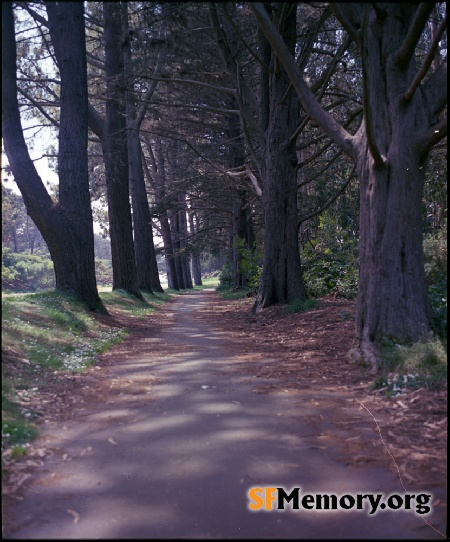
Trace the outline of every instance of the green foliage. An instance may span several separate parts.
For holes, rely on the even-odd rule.
[[[447,231],[445,227],[437,232],[432,233],[425,236],[423,245],[424,251],[425,274],[430,302],[434,311],[433,325],[435,333],[441,338],[446,340],[447,336]]]
[[[308,299],[304,300],[296,299],[285,308],[288,313],[294,313],[303,312],[317,308],[319,306],[319,302],[314,299]]]
[[[105,259],[95,259],[95,269],[97,284],[99,286],[111,286],[113,282],[112,261]]]
[[[53,263],[48,257],[23,253],[16,253],[7,247],[2,247],[2,289],[23,292],[34,292],[38,290],[50,289],[55,287],[55,280],[53,268]]]
[[[37,414],[29,407],[31,399],[35,393],[45,390],[47,385],[59,380],[67,373],[81,371],[96,362],[98,354],[106,351],[125,337],[129,331],[114,326],[115,320],[98,319],[98,315],[87,310],[79,300],[69,295],[56,292],[47,292],[36,294],[3,294],[2,300],[2,456],[14,459],[26,454],[30,441],[36,437],[38,431],[33,424]],[[155,311],[155,305],[162,304],[171,297],[166,294],[144,294],[145,302],[119,291],[102,294],[102,299],[110,312],[140,318]]]
[[[426,342],[420,342],[408,345],[400,345],[390,340],[385,339],[380,350],[381,369],[383,373],[372,386],[376,389],[387,387],[387,393],[393,395],[400,393],[403,388],[414,388],[427,387],[433,390],[442,386],[447,382],[447,354],[443,343],[438,339]]]
[[[219,287],[230,288],[234,285],[234,280],[233,265],[231,261],[227,261],[222,267],[219,279]]]
[[[235,289],[224,285],[220,285],[215,289],[223,299],[241,299],[248,296],[247,295],[250,289],[246,288],[241,288]]]
[[[255,242],[254,247],[249,247],[243,238],[238,237],[236,241],[236,245],[241,258],[240,263],[240,271],[246,278],[249,289],[255,294],[258,290],[258,289],[262,273],[262,263],[263,257],[262,250],[257,247]]]
[[[313,238],[309,238],[302,255],[302,263],[305,283],[308,294],[312,297],[323,297],[330,294],[345,298],[355,298],[357,294],[358,278],[358,243],[353,231],[342,227],[331,211],[327,211],[319,218],[319,225]]]

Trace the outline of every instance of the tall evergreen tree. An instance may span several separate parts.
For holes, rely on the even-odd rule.
[[[87,73],[83,5],[75,2],[50,2],[46,4],[49,20],[51,38],[61,78],[58,164],[59,168],[59,200],[56,204],[49,195],[30,158],[22,131],[17,94],[16,67],[16,49],[12,3],[6,1],[2,6],[2,43],[4,53],[2,57],[2,126],[5,149],[14,178],[21,192],[27,211],[39,229],[47,244],[54,264],[57,289],[78,296],[92,310],[106,312],[97,290],[95,274],[93,225],[90,205],[87,160]]]

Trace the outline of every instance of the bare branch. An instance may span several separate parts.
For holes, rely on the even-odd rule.
[[[350,4],[338,3],[334,3],[330,2],[330,7],[333,12],[335,16],[342,25],[354,42],[355,41],[359,45],[360,37],[360,22],[354,20],[355,16],[358,12],[358,9],[354,9],[356,8]]]
[[[51,122],[51,124],[58,128],[59,128],[59,123],[45,111],[45,109],[25,91],[19,87],[17,89],[20,94],[21,94],[38,109],[45,118]]]
[[[401,65],[405,64],[412,56],[414,54],[415,48],[419,40],[423,30],[434,7],[435,2],[422,2],[418,7],[415,15],[403,43],[399,49],[396,56],[396,61]]]
[[[159,82],[160,81],[167,83],[179,83],[183,84],[200,86],[206,88],[223,92],[234,95],[236,94],[236,88],[230,88],[203,82],[204,81],[199,81],[187,79],[174,78],[162,77],[151,76],[146,79]]]
[[[370,78],[369,70],[367,64],[367,50],[365,46],[360,47],[362,71],[363,94],[364,98],[363,104],[364,110],[364,120],[366,132],[367,142],[376,167],[377,168],[381,168],[384,164],[387,158],[382,156],[378,147],[373,123],[371,91]],[[365,5],[365,12],[364,16],[367,22],[368,14],[368,10]]]
[[[98,136],[101,142],[103,142],[105,138],[106,128],[106,120],[96,110],[91,104],[89,104],[88,111],[88,123],[89,127],[94,133],[94,134]]]
[[[105,71],[105,67],[103,62],[92,54],[93,53],[87,52],[86,55],[88,64],[89,64],[100,69],[100,70]]]
[[[332,196],[321,208],[304,216],[298,219],[297,228],[299,228],[302,223],[314,217],[321,213],[325,210],[342,194],[349,184],[351,180],[355,177],[356,166],[354,166],[347,180],[337,192],[337,193]]]
[[[422,156],[426,156],[430,149],[440,141],[447,136],[447,117],[445,117],[433,126],[420,138],[421,142],[420,146],[419,151]]]
[[[258,181],[256,177],[251,170],[247,167],[246,168],[246,173],[250,180],[251,181],[256,193],[259,197],[262,197],[262,191],[259,185]]]
[[[283,64],[295,88],[301,103],[305,110],[321,127],[329,136],[337,144],[354,160],[355,156],[354,137],[335,121],[335,120],[320,104],[305,82],[302,75],[282,38],[275,28],[262,3],[257,2],[250,5],[265,35]]]
[[[445,17],[438,29],[433,41],[432,45],[429,51],[421,69],[417,74],[404,96],[404,100],[408,102],[411,100],[418,86],[425,76],[435,57],[436,51],[438,47],[439,43],[446,27],[446,21],[447,17]]]
[[[447,92],[447,58],[445,58],[439,67],[437,71],[432,74],[422,86],[421,89],[426,96],[430,113],[435,116],[441,112],[447,104],[448,97]]]

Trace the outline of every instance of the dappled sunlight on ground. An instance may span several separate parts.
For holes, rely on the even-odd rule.
[[[249,512],[247,492],[251,486],[301,487],[303,492],[341,493],[402,491],[374,429],[352,397],[353,391],[337,381],[339,393],[322,383],[340,370],[337,365],[318,372],[316,366],[322,362],[315,349],[315,338],[306,341],[308,371],[301,375],[288,364],[298,362],[300,352],[290,342],[286,357],[264,339],[277,334],[276,323],[267,320],[257,341],[235,315],[223,320],[215,293],[194,292],[176,300],[136,326],[133,333],[108,353],[102,355],[98,366],[60,385],[67,395],[66,407],[53,412],[50,404],[41,404],[42,417],[49,420],[34,448],[42,464],[21,471],[31,475],[15,492],[23,500],[6,499],[7,535],[11,538],[323,538],[440,538],[413,512],[384,512],[382,521],[366,513],[325,511],[270,513]],[[373,437],[347,456],[343,444],[368,429]],[[356,450],[378,454],[376,463],[352,461]],[[340,355],[339,343],[327,343],[323,349],[334,359]],[[356,427],[337,426],[343,411]],[[289,333],[284,338],[292,337],[298,324],[293,319],[289,323]],[[442,510],[432,521],[442,527]],[[250,326],[260,326],[255,319]]]

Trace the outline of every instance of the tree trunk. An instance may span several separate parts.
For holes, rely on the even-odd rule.
[[[133,215],[134,248],[135,252],[138,285],[140,290],[150,293],[154,291],[163,292],[160,282],[153,239],[152,223],[147,196],[142,161],[142,153],[139,133],[140,125],[145,113],[145,109],[137,116],[137,108],[134,102],[132,88],[133,82],[131,48],[131,42],[128,23],[128,2],[121,2],[122,14],[122,25],[124,68],[127,83],[126,100],[126,116],[127,132],[129,179],[130,185]],[[151,96],[146,96],[146,106]]]
[[[172,242],[175,271],[175,275],[178,283],[179,289],[186,289],[186,285],[184,279],[183,270],[181,260],[180,239],[179,216],[178,210],[172,208],[169,212],[170,229]]]
[[[193,289],[192,279],[190,271],[190,253],[187,240],[188,234],[186,214],[187,210],[186,205],[186,197],[183,192],[179,192],[178,196],[179,208],[178,214],[179,216],[180,248],[181,252],[181,261],[183,276],[183,281],[187,289]]]
[[[297,161],[295,141],[288,142],[298,125],[299,115],[299,102],[287,74],[274,53],[272,54],[268,94],[267,128],[263,148],[262,172],[263,191],[262,200],[265,231],[262,276],[257,299],[254,307],[254,311],[279,303],[289,303],[297,299],[306,299],[307,295],[303,280],[298,242],[297,222],[298,218],[297,205]],[[296,36],[296,18],[292,16],[284,21],[283,36],[290,50],[294,51]],[[278,3],[274,9],[274,16],[278,17],[283,5]]]
[[[129,197],[128,159],[127,144],[124,69],[122,47],[121,14],[120,3],[106,2],[103,4],[105,45],[105,71],[107,80],[106,103],[106,140],[104,144],[106,148],[105,159],[108,211],[110,229],[113,276],[113,289],[123,289],[135,297],[143,299],[138,285],[132,228],[132,220]]]
[[[192,272],[195,286],[202,286],[201,269],[201,260],[200,255],[194,244],[192,252]],[[192,238],[196,232],[194,218],[194,211],[188,211],[189,222],[190,226],[190,231]]]
[[[386,18],[381,34],[378,24],[367,24],[362,45],[366,50],[364,75],[367,79],[366,106],[373,132],[373,144],[386,159],[383,164],[376,164],[369,146],[369,134],[362,130],[357,156],[357,165],[360,182],[360,264],[356,319],[356,339],[365,360],[375,369],[377,347],[385,336],[400,342],[416,341],[431,332],[432,314],[426,291],[423,249],[422,196],[425,177],[425,161],[420,152],[421,141],[419,127],[433,124],[421,92],[417,92],[410,104],[402,102],[417,69],[414,56],[403,67],[393,60],[402,42],[415,8],[411,6],[392,6],[392,16]]]
[[[416,341],[430,332],[432,315],[425,284],[421,212],[424,175],[417,165],[417,155],[404,144],[410,133],[406,130],[395,144],[391,140],[391,152],[397,155],[391,167],[375,168],[370,154],[366,151],[358,160],[360,184],[360,220],[359,283],[356,314],[356,338],[365,359],[373,368],[376,364],[376,353],[372,343],[380,344],[384,336],[400,342]]]
[[[95,275],[93,226],[90,205],[87,160],[87,83],[83,4],[71,3],[63,6],[51,3],[47,6],[50,24],[51,37],[60,71],[61,83],[61,108],[59,142],[60,204],[54,204],[44,186],[29,156],[21,126],[17,97],[14,26],[12,4],[5,2],[2,6],[3,61],[2,66],[2,113],[4,145],[15,180],[20,190],[28,213],[38,228],[47,244],[54,264],[56,289],[75,295],[84,302],[89,309],[107,313],[98,294]]]
[[[141,147],[139,137],[139,131],[133,127],[128,130],[128,147],[129,175],[132,201],[134,233],[134,243],[138,283],[139,289],[151,293],[154,291],[163,292],[160,282],[156,259],[153,237],[152,224],[149,206],[146,191],[143,172]]]
[[[165,167],[165,163],[162,142],[160,139],[155,141],[155,152],[154,154],[150,141],[144,140],[150,156],[150,160],[152,164],[153,178],[150,174],[149,168],[145,164],[145,170],[154,190],[155,203],[160,210],[158,213],[161,227],[161,235],[163,239],[168,285],[170,289],[180,290],[175,266],[174,251],[168,213],[166,207],[166,201],[165,186],[166,182]]]

